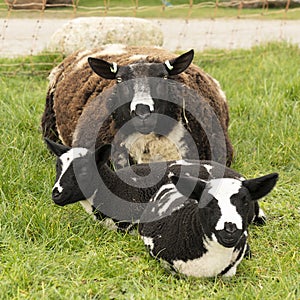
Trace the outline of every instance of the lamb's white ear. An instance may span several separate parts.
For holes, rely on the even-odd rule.
[[[185,196],[193,199],[200,200],[202,194],[206,186],[206,182],[200,179],[193,177],[188,177],[182,176],[180,177],[175,175],[170,177],[170,178],[172,182],[176,187],[176,188],[181,194]]]
[[[47,138],[44,138],[45,141],[49,150],[55,155],[59,157],[60,156],[65,153],[71,149],[72,148],[61,144],[56,143],[51,140]]]
[[[275,186],[279,176],[278,173],[273,173],[257,178],[243,181],[242,184],[249,190],[252,200],[257,200],[263,197],[269,193],[273,188]]]
[[[118,70],[118,67],[116,63],[110,63],[104,60],[96,58],[89,57],[88,60],[88,62],[93,71],[98,75],[106,79],[114,79],[116,78],[116,74]]]
[[[104,144],[95,150],[95,156],[96,164],[99,166],[105,164],[108,160],[110,156],[112,147],[111,144]]]
[[[193,59],[194,55],[194,51],[193,49],[185,53],[174,59],[165,61],[165,65],[169,75],[176,75],[186,70],[191,63]]]

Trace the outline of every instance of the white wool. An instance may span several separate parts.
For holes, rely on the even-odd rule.
[[[129,60],[135,62],[140,60],[145,59],[149,56],[147,55],[140,54],[136,54],[131,56],[130,55]]]
[[[127,53],[126,48],[126,46],[122,44],[106,44],[101,52],[99,52],[99,55],[120,55],[126,53]]]
[[[234,255],[234,248],[227,248],[214,241],[211,241],[206,237],[205,247],[208,251],[204,255],[199,258],[194,259],[185,261],[179,260],[173,261],[173,265],[177,271],[188,276],[205,277],[213,277],[217,275],[223,271],[231,262]],[[231,275],[231,276],[235,274],[235,269],[233,269]]]

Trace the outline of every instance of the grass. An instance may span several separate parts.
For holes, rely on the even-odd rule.
[[[150,258],[138,236],[126,235],[106,230],[92,220],[78,204],[62,208],[54,205],[51,199],[51,187],[54,180],[54,159],[47,151],[42,141],[39,125],[44,106],[47,83],[45,70],[34,73],[21,65],[9,76],[0,76],[1,127],[0,168],[0,192],[1,196],[0,211],[0,299],[201,299],[290,299],[298,300],[300,296],[299,218],[300,214],[300,165],[299,161],[300,129],[300,49],[294,46],[275,43],[246,50],[224,51],[209,51],[196,54],[195,63],[219,80],[229,99],[231,120],[230,135],[236,152],[233,167],[249,178],[277,171],[281,178],[272,194],[262,200],[261,204],[268,216],[267,226],[250,228],[250,243],[253,254],[252,259],[243,261],[239,266],[236,277],[229,279],[218,278],[202,279],[178,277],[168,273],[154,260]],[[19,60],[13,60],[18,66]]]

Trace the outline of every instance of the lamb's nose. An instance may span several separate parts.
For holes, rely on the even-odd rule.
[[[61,194],[56,186],[52,191],[52,199],[55,200],[59,200],[61,196]]]
[[[135,115],[142,119],[147,119],[150,115],[151,114],[150,107],[147,105],[142,104],[138,104],[136,107],[135,112],[134,110]]]
[[[237,230],[237,228],[236,224],[230,222],[226,222],[224,225],[224,230],[229,233],[232,234]]]

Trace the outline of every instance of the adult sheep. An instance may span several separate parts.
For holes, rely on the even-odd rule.
[[[55,140],[59,140],[65,145],[81,146],[89,148],[112,142],[116,151],[114,156],[116,165],[126,166],[128,152],[130,162],[144,163],[153,160],[168,160],[184,158],[193,159],[212,159],[230,166],[233,150],[228,135],[229,114],[225,95],[217,81],[191,62],[193,58],[193,50],[178,56],[160,48],[134,47],[111,45],[92,51],[77,52],[68,57],[58,66],[52,70],[42,122],[43,136]]]

